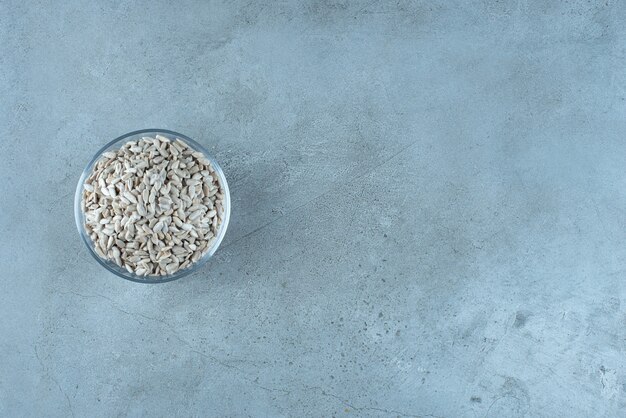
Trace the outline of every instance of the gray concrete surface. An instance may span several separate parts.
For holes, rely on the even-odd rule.
[[[308,417],[624,417],[626,408],[626,26],[626,5],[616,1],[521,1],[352,2],[344,1],[218,3],[212,2],[30,2],[0,2],[0,210],[0,274],[0,416],[99,417],[131,416]],[[199,273],[171,284],[145,286],[108,275],[88,254],[75,230],[71,200],[81,169],[101,145],[126,131],[161,126],[183,132],[209,146],[223,166],[231,184],[233,203],[232,225],[216,258]]]

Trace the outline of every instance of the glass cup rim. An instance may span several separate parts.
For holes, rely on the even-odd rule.
[[[77,184],[74,200],[74,208],[75,220],[78,231],[90,254],[95,258],[97,262],[110,272],[124,279],[139,283],[152,284],[169,282],[186,276],[196,271],[210,259],[219,247],[223,239],[229,223],[230,215],[230,195],[226,178],[222,169],[206,148],[194,140],[183,134],[165,129],[153,128],[133,131],[117,137],[100,148],[84,169]],[[220,184],[224,191],[224,217],[216,238],[215,242],[209,251],[198,261],[185,269],[163,276],[153,276],[156,278],[149,278],[152,276],[139,276],[124,269],[111,261],[103,259],[95,252],[93,242],[84,227],[84,214],[81,207],[83,185],[96,163],[101,158],[103,153],[130,138],[141,134],[164,134],[169,137],[177,137],[184,141],[194,150],[202,152],[211,163],[220,180]]]

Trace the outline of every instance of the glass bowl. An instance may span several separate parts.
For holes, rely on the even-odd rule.
[[[141,283],[161,283],[176,280],[197,271],[209,260],[219,247],[223,239],[229,223],[230,213],[230,194],[225,176],[220,166],[204,147],[190,138],[180,133],[162,129],[145,129],[128,133],[117,138],[107,144],[99,150],[83,171],[76,189],[74,207],[76,226],[81,237],[91,254],[101,265],[114,274],[128,280]],[[139,140],[143,136],[153,137],[158,134],[171,139],[179,138],[191,148],[202,153],[210,161],[219,178],[219,182],[224,194],[224,216],[213,244],[205,255],[196,262],[186,268],[164,276],[140,276],[129,272],[124,268],[119,266],[113,262],[99,256],[94,249],[94,243],[85,228],[84,214],[81,208],[81,202],[84,182],[90,174],[94,166],[100,159],[103,153],[121,148],[125,143],[134,140]]]

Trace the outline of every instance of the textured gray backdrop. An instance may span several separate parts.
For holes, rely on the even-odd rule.
[[[221,3],[194,1],[37,2],[8,0],[0,2],[0,277],[0,416],[103,417],[123,416],[324,417],[553,417],[624,416],[626,397],[626,4],[618,1],[342,1]],[[72,201],[75,185],[83,167],[102,144],[128,131],[150,127],[175,129],[205,143],[224,167],[234,198],[231,228],[215,259],[195,275],[170,284],[147,286],[126,282],[106,272],[89,256],[74,227]]]

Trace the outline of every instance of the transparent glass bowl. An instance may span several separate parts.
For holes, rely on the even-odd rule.
[[[125,279],[141,283],[161,283],[175,280],[195,272],[209,260],[219,247],[223,239],[229,223],[230,213],[230,193],[224,173],[219,165],[203,146],[186,136],[176,132],[160,129],[144,129],[125,134],[110,142],[99,150],[83,171],[76,189],[74,207],[76,225],[80,236],[94,258],[105,268],[116,275]],[[179,138],[191,148],[204,154],[207,159],[211,161],[213,167],[219,178],[219,182],[224,194],[224,216],[213,245],[203,257],[186,268],[165,276],[139,276],[133,273],[129,273],[125,268],[119,266],[113,262],[102,258],[97,254],[94,248],[94,243],[85,228],[84,214],[81,208],[81,202],[83,190],[83,184],[90,174],[94,166],[100,159],[103,153],[121,148],[125,143],[134,140],[138,140],[145,136],[153,137],[158,134],[171,139]]]

